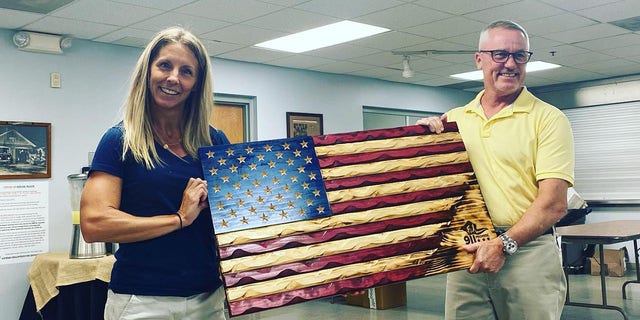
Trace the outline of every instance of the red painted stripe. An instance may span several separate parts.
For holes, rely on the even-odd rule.
[[[424,168],[411,169],[395,172],[388,172],[364,176],[353,177],[331,180],[324,180],[325,188],[326,191],[331,191],[373,185],[424,178],[426,178],[467,172],[471,172],[472,168],[470,162],[455,164],[432,167]]]
[[[340,155],[336,156],[322,157],[318,157],[320,168],[331,168],[345,165],[349,165],[391,160],[401,159],[438,154],[443,154],[455,152],[464,151],[465,147],[463,142],[455,142],[457,143],[452,143],[433,145],[427,145],[423,146],[372,152],[355,154]]]

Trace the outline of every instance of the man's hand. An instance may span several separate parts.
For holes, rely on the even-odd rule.
[[[491,240],[472,244],[464,246],[463,248],[466,252],[474,254],[474,260],[472,265],[468,271],[473,274],[478,273],[497,273],[503,266],[505,262],[506,256],[503,251],[503,246],[501,238],[496,238]]]
[[[444,131],[444,127],[443,122],[445,122],[447,117],[446,114],[441,115],[443,116],[438,117],[432,116],[434,117],[428,117],[420,119],[416,122],[416,124],[421,125],[428,126],[431,132],[437,133],[441,133]]]

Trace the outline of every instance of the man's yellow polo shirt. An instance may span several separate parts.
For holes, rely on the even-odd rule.
[[[524,87],[521,93],[512,105],[503,109],[487,120],[479,103],[484,91],[480,92],[473,101],[462,107],[455,108],[447,112],[447,121],[456,122],[462,137],[493,223],[500,226],[510,226],[516,223],[535,199],[538,192],[537,181],[549,178],[557,178],[565,180],[572,186],[574,182],[574,151],[572,130],[567,117],[558,109],[533,95]]]

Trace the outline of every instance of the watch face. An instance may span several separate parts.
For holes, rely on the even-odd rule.
[[[517,243],[512,239],[505,234],[500,235],[500,237],[503,242],[503,250],[506,254],[511,255],[517,252],[518,248]]]

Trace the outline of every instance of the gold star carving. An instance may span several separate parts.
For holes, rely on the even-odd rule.
[[[218,160],[219,165],[221,166],[226,165],[226,159],[222,158]]]
[[[240,190],[241,184],[239,182],[235,182],[237,183],[234,183],[234,189],[238,190],[239,188]]]
[[[229,176],[226,176],[222,177],[223,184],[224,183],[226,183],[230,181],[230,180]]]
[[[264,178],[268,176],[268,171],[264,170],[266,171],[262,171],[261,174],[261,176]]]
[[[253,182],[253,185],[256,187],[260,185],[260,184],[259,180],[255,179]]]
[[[278,184],[279,183],[279,179],[276,177],[275,176],[272,180],[273,184]]]
[[[234,150],[230,149],[228,149],[226,150],[227,156],[233,156],[234,154]]]
[[[274,204],[270,204],[269,206],[269,210],[271,211],[275,211],[276,208]]]
[[[317,190],[313,190],[312,192],[315,197],[319,197],[320,195],[320,191],[316,189]]]
[[[248,211],[251,213],[249,214],[256,214],[257,210],[257,209],[252,206],[251,206]]]
[[[218,210],[220,210],[224,209],[224,206],[222,202],[219,202],[217,208],[218,206]]]
[[[292,166],[294,164],[294,160],[293,159],[289,159],[285,162],[290,166]]]
[[[283,153],[281,152],[277,152],[276,154],[276,158],[278,159],[282,159],[283,155]]]
[[[290,144],[286,142],[282,145],[282,146],[284,150],[289,150],[290,148]]]
[[[245,201],[243,200],[239,200],[238,199],[237,204],[239,207],[243,207],[245,203]]]
[[[252,170],[252,171],[257,169],[257,165],[255,163],[251,163],[249,166],[250,170]]]
[[[277,194],[276,196],[276,200],[279,201],[281,201],[284,197],[283,198],[282,194]]]
[[[247,148],[245,150],[246,153],[249,154],[253,153],[253,148],[249,146],[247,146]]]
[[[311,164],[313,159],[311,157],[307,156],[305,159],[305,163],[310,164]]]
[[[282,175],[286,175],[287,173],[286,169],[282,168],[284,169],[280,169],[280,174]]]
[[[299,173],[304,173],[305,171],[305,170],[304,166],[300,166],[297,168]]]
[[[215,152],[211,151],[210,149],[206,154],[208,158],[213,158],[215,154]]]
[[[225,196],[227,200],[233,199],[233,195],[231,193],[227,193]]]
[[[222,188],[218,185],[215,185],[213,188],[214,193],[216,193],[220,191],[221,189]]]
[[[291,178],[291,182],[294,183],[298,181],[298,177],[296,176],[292,176]]]
[[[270,194],[272,191],[272,189],[271,188],[267,186],[264,190],[266,194]]]
[[[217,175],[218,169],[216,168],[211,168],[209,171],[211,175]]]
[[[239,168],[235,165],[233,165],[228,169],[230,169],[232,173],[237,173],[238,169]]]
[[[297,150],[296,149],[293,153],[295,157],[300,157],[301,155],[301,151]]]
[[[245,163],[246,159],[246,157],[242,156],[241,156],[237,158],[238,162],[241,163]]]
[[[256,158],[260,161],[264,161],[265,156],[261,154],[258,154]]]
[[[294,201],[289,201],[288,204],[289,209],[290,208],[294,208],[295,206],[293,202]]]
[[[236,217],[237,213],[234,209],[231,209],[229,212],[230,217]]]
[[[223,219],[221,222],[221,226],[224,228],[227,228],[228,227],[228,223]]]
[[[301,144],[302,148],[307,148],[308,146],[308,141],[304,140],[300,142],[302,143]]]
[[[272,161],[268,162],[268,164],[270,168],[274,168],[276,166],[276,162]]]
[[[243,173],[241,176],[242,180],[248,180],[249,176],[247,173]]]
[[[267,152],[271,152],[272,150],[272,146],[267,144],[266,146],[265,144],[265,151]]]
[[[312,172],[308,175],[308,176],[310,180],[316,180],[316,174]]]
[[[304,208],[300,208],[299,210],[299,214],[300,216],[304,216],[306,214],[306,210]]]
[[[313,203],[313,201],[309,199],[306,200],[307,206],[311,206]]]
[[[253,193],[253,191],[249,189],[247,189],[246,193],[245,191],[246,196],[251,197],[252,197]]]
[[[300,199],[302,197],[302,193],[300,192],[296,192],[295,194],[295,198],[298,199]]]
[[[317,209],[318,213],[324,213],[325,208],[323,207],[325,206],[318,206]]]
[[[290,192],[291,187],[287,184],[285,184],[284,189],[284,190],[288,192],[289,190]]]
[[[303,183],[302,184],[303,189],[305,189],[305,190],[309,188],[309,183],[305,182]]]
[[[262,220],[264,221],[268,221],[269,219],[267,215],[263,213],[261,217]]]
[[[246,217],[242,217],[240,221],[241,221],[242,224],[248,224],[249,222],[247,218]]]
[[[288,215],[283,209],[280,214],[280,215],[282,219],[287,219],[288,217]]]
[[[264,197],[263,199],[260,195],[257,200],[257,201],[259,204],[263,204],[264,202]]]

